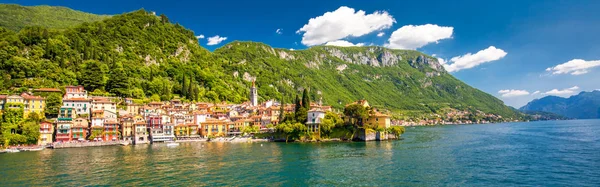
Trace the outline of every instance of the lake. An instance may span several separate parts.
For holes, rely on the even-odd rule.
[[[218,143],[204,142],[182,143],[177,147],[168,147],[164,144],[46,150],[38,152],[28,152],[0,154],[0,186],[37,186],[57,185],[62,186],[107,185],[146,186],[150,185],[171,186],[177,185],[192,186],[378,186],[516,186],[529,185],[552,186],[600,186],[600,120],[561,121],[421,127],[407,127],[403,140],[380,142],[300,143]]]

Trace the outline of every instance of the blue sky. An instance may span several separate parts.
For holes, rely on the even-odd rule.
[[[56,5],[97,14],[118,14],[142,8],[167,15],[172,22],[176,22],[205,37],[198,42],[211,51],[233,40],[258,41],[280,48],[303,49],[313,45],[333,44],[357,44],[387,46],[394,48],[412,48],[443,59],[453,75],[470,85],[500,98],[508,105],[519,107],[533,99],[551,95],[567,97],[580,92],[600,89],[600,44],[600,1],[556,1],[550,0],[510,1],[374,1],[315,1],[311,0],[295,1],[161,1],[148,0],[142,1],[69,1],[30,0],[26,1],[3,1],[3,3],[15,3],[23,5]],[[215,45],[207,45],[207,38],[217,36],[228,38]],[[312,18],[316,18],[315,22],[308,22]],[[298,33],[301,28],[308,28]]]

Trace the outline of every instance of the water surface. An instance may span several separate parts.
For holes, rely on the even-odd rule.
[[[352,185],[371,186],[506,186],[524,185],[555,186],[600,186],[600,120],[565,121],[424,127],[408,127],[403,140],[382,142],[320,143],[181,143],[179,147],[171,148],[163,144],[117,147],[78,148],[4,154],[0,154],[0,186],[46,186],[123,185],[130,186],[151,185],[238,186],[242,185],[261,186],[344,186]]]

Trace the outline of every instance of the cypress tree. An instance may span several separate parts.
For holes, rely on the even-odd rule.
[[[298,95],[296,95],[295,100],[295,107],[294,111],[295,113],[298,112],[301,107],[300,101]]]
[[[284,99],[283,94],[282,94],[280,102],[280,108],[279,121],[282,122],[284,118],[284,104],[285,106]]]
[[[308,110],[309,108],[310,110],[310,99],[309,97],[307,87],[305,90],[304,88],[302,99],[302,107]]]
[[[182,80],[181,96],[183,97],[187,97],[187,93],[188,89],[187,87],[188,87],[186,83],[186,77],[184,73]]]
[[[189,94],[187,96],[189,100],[193,100],[194,99],[193,94],[193,89],[194,85],[193,80],[193,76],[190,76],[189,84],[187,93]]]

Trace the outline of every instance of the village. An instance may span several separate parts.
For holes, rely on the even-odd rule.
[[[62,94],[62,102],[56,118],[41,120],[39,130],[38,147],[46,147],[59,148],[111,145],[148,144],[163,142],[206,141],[212,139],[226,137],[238,137],[255,133],[266,133],[275,131],[274,127],[280,123],[285,113],[293,113],[295,109],[295,104],[283,104],[274,100],[269,100],[259,104],[256,86],[253,82],[250,92],[249,101],[240,104],[199,102],[184,102],[179,99],[161,102],[156,101],[145,103],[140,103],[131,98],[106,97],[102,96],[90,96],[83,86],[66,86],[64,91],[54,88],[45,88],[35,89],[35,93],[46,92]],[[34,114],[43,116],[46,105],[44,97],[24,92],[19,95],[0,95],[0,111],[22,108],[24,119]],[[469,124],[475,122],[469,121],[458,121],[428,120],[412,121],[392,120],[390,115],[378,111],[374,109],[362,123],[374,123],[373,128],[387,129],[391,126],[410,126],[436,124]],[[333,112],[343,117],[347,123],[349,119],[338,111],[334,111],[331,106],[324,106],[320,100],[316,102],[311,102],[304,124],[308,132],[319,133],[320,125],[327,112]],[[468,112],[454,111],[445,115],[449,117],[468,115]],[[360,100],[349,104],[356,104],[366,107],[370,107],[368,101]],[[15,129],[9,129],[8,133],[16,133]],[[476,123],[487,123],[487,121],[480,121]],[[376,138],[379,140],[387,138]]]
[[[90,96],[83,86],[66,86],[58,116],[52,119],[45,119],[40,122],[40,136],[36,145],[55,148],[110,145],[144,144],[160,142],[205,141],[209,139],[240,136],[250,133],[272,132],[281,119],[280,112],[289,113],[294,112],[295,104],[282,104],[273,99],[259,104],[257,90],[254,82],[250,91],[249,102],[239,104],[196,102],[183,102],[178,99],[162,102],[150,102],[145,104],[135,103],[133,99],[112,97]],[[34,114],[39,115],[44,113],[46,102],[44,97],[35,96],[30,93],[25,92],[19,95],[0,95],[0,111],[22,108],[24,119]],[[311,132],[319,133],[319,126],[326,113],[333,110],[331,106],[324,106],[321,101],[310,103],[310,108],[307,112],[306,129]],[[391,124],[390,116],[378,112],[366,121],[374,121],[383,128],[388,128]],[[63,93],[60,89],[48,88],[42,88],[35,91]],[[369,106],[366,100],[354,102],[362,105]],[[9,133],[16,133],[14,129]]]

